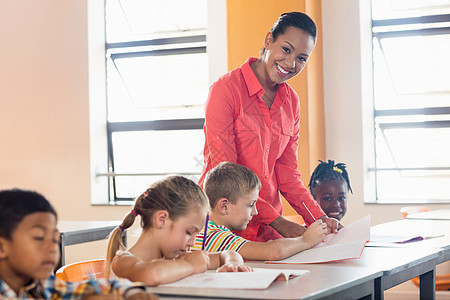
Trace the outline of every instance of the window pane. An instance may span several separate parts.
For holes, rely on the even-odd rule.
[[[434,15],[450,13],[450,0],[372,0],[372,11],[373,19],[377,20],[380,19],[387,19],[398,18],[413,17],[425,15]]]
[[[157,38],[161,36],[167,37],[172,34],[180,35],[191,34],[188,30],[204,30],[207,24],[206,7],[206,0],[151,0],[106,0],[106,12],[107,42],[111,43],[114,42],[140,40],[152,38]]]
[[[173,173],[180,173],[193,174],[195,175],[185,175],[197,182],[203,166],[203,154],[204,136],[202,130],[175,130],[171,131],[118,132],[113,133],[114,165],[116,173],[146,173],[159,174],[154,176],[144,176],[116,177],[117,197],[135,197],[153,182]]]
[[[448,73],[450,69],[450,61],[448,58],[448,51],[450,48],[450,35],[435,35],[433,36],[410,37],[394,38],[386,38],[381,40],[381,44],[383,51],[377,46],[374,50],[374,58],[375,62],[374,75],[376,99],[376,109],[424,107],[441,106],[450,106],[450,77]],[[425,96],[424,93],[430,93]]]
[[[384,127],[380,123],[380,128],[377,132],[377,137],[376,141],[377,149],[377,167],[382,168],[399,168],[422,167],[450,167],[449,140],[450,142],[450,128],[420,128],[398,129],[392,129],[380,130]]]
[[[108,67],[108,101],[109,111],[108,118],[109,122],[127,121],[198,118],[204,117],[203,105],[206,100],[208,89],[208,66],[206,53],[189,54],[116,59],[115,65],[110,61]]]
[[[412,203],[435,202],[448,202],[450,199],[450,187],[449,183],[450,177],[450,170],[445,171],[439,170],[429,170],[425,171],[377,171],[377,198],[379,199],[378,203],[388,202],[403,202]]]

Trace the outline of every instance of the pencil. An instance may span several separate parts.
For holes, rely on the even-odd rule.
[[[204,235],[202,243],[202,250],[205,250],[205,246],[207,234],[207,231],[209,219],[209,213],[208,211],[206,218],[205,226],[204,231]]]
[[[303,205],[306,209],[314,221],[316,221],[316,218],[314,216],[305,204],[306,203],[302,202]]]

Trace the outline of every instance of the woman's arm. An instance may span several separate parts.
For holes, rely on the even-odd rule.
[[[189,275],[206,271],[208,269],[210,261],[208,253],[204,251],[196,251],[181,255],[178,259],[172,260],[159,259],[148,262],[143,262],[133,255],[129,254],[121,255],[114,258],[111,266],[114,273],[119,277],[126,278],[132,281],[137,281],[142,282],[150,286],[173,282]]]
[[[277,160],[275,164],[275,174],[276,172],[278,186],[281,193],[289,203],[303,218],[308,225],[313,223],[317,219],[321,218],[325,214],[306,187],[301,179],[301,175],[298,169],[298,152],[300,123],[300,110],[298,97],[292,90],[291,100],[287,103],[292,103],[293,119],[291,125],[293,130],[288,130],[290,137],[288,142],[283,152]]]
[[[281,235],[286,238],[293,238],[301,236],[305,231],[306,229],[305,227],[297,223],[288,220],[282,216],[277,217],[274,221],[270,223],[270,226],[274,228]]]

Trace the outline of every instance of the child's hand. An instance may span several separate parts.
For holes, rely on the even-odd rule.
[[[309,226],[302,236],[303,241],[308,244],[312,246],[311,247],[316,245],[322,241],[327,233],[327,224],[318,219],[313,223]]]
[[[249,266],[241,264],[237,264],[227,263],[229,264],[225,264],[220,267],[216,269],[216,272],[253,272],[253,269]]]
[[[342,229],[344,227],[340,222],[340,221],[334,218],[330,218],[326,216],[320,218],[327,224],[327,234],[334,233],[338,233],[338,230]]]
[[[204,272],[208,269],[210,264],[210,260],[208,252],[207,252],[203,250],[197,250],[199,251],[187,252],[185,253],[178,258],[181,259],[185,260],[191,264],[194,268],[194,274]]]

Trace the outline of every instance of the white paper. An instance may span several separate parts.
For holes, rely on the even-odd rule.
[[[192,275],[178,281],[168,284],[159,285],[159,287],[193,288],[209,288],[232,289],[267,289],[276,279],[287,280],[293,276],[298,277],[310,272],[306,270],[274,269],[254,268],[252,272],[221,272],[217,273],[207,272]]]
[[[330,234],[326,236],[324,241],[312,248],[304,251],[282,260],[276,261],[266,261],[266,263],[294,264],[311,263],[318,263],[348,259],[359,258],[366,244],[370,238],[370,215],[369,215],[344,227],[336,234]]]

